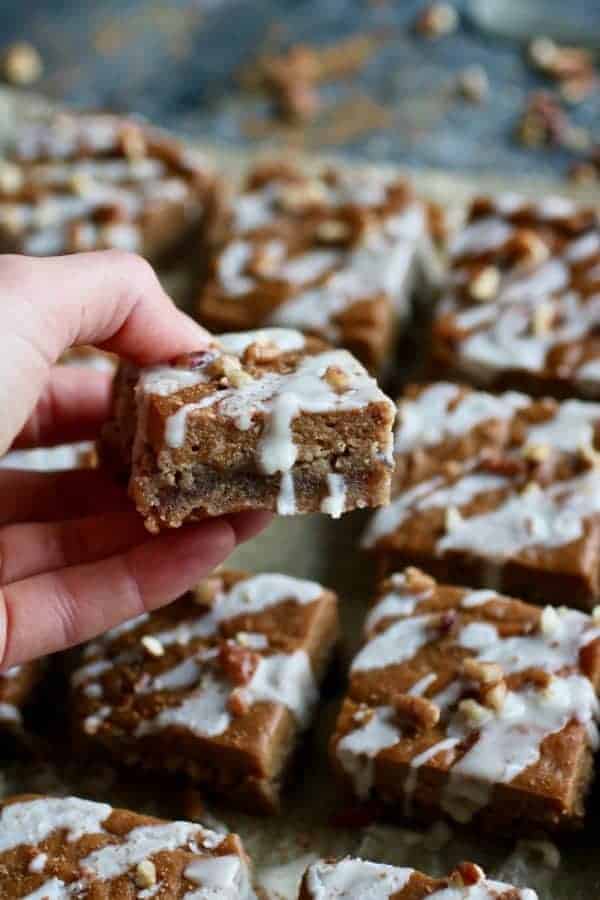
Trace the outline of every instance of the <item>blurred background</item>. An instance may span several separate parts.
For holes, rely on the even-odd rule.
[[[600,161],[594,145],[599,137],[600,94],[596,65],[600,39],[600,2],[593,0],[457,0],[452,4],[394,0],[175,0],[169,3],[143,0],[24,0],[0,5],[0,41],[5,82],[81,106],[139,113],[162,125],[218,144],[345,153],[377,161],[388,160],[412,166],[526,175],[548,175],[585,182],[598,180]]]

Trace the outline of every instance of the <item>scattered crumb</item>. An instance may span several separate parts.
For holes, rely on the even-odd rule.
[[[478,103],[483,103],[487,98],[489,91],[489,79],[486,71],[481,65],[473,65],[465,68],[458,74],[457,81],[457,88],[459,92],[463,97],[471,102]]]
[[[562,145],[566,134],[571,126],[567,115],[554,95],[545,91],[536,91],[529,95],[526,106],[517,128],[517,136],[520,142],[528,147],[539,147],[547,145]]]
[[[557,82],[560,96],[567,103],[579,103],[597,88],[598,80],[591,52],[585,48],[559,45],[547,37],[537,37],[530,42],[528,50],[529,59],[535,68]]]
[[[32,84],[41,77],[43,70],[43,62],[39,51],[31,44],[27,42],[17,42],[8,47],[4,54],[2,66],[5,78],[10,84],[25,86]]]

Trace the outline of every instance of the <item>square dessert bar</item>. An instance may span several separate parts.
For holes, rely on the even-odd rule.
[[[347,857],[338,861],[321,860],[314,863],[306,870],[301,886],[299,900],[339,900],[364,897],[376,900],[470,900],[537,900],[537,895],[533,890],[526,888],[521,889],[499,882],[487,879],[481,868],[473,863],[463,862],[446,878],[433,878],[413,869],[371,862],[357,858]]]
[[[76,731],[94,747],[108,752],[121,763],[165,771],[184,771],[201,786],[233,805],[255,812],[274,812],[278,809],[281,787],[301,732],[309,726],[318,697],[318,685],[325,675],[338,632],[336,596],[316,583],[276,574],[246,575],[226,571],[211,578],[170,607],[120,626],[85,648],[82,666],[72,674],[73,716]]]
[[[107,114],[62,113],[22,127],[7,158],[0,163],[0,251],[40,255],[109,248],[119,248],[142,253],[154,262],[176,246],[197,227],[207,209],[213,178],[207,161],[156,129],[139,121]]]
[[[74,897],[104,898],[110,900],[157,897],[161,900],[192,900],[204,897],[247,900],[255,898],[250,881],[248,861],[238,835],[218,833],[196,824],[182,821],[169,822],[75,797],[19,795],[0,804],[0,896],[5,900],[57,900]]]
[[[450,382],[437,382],[426,385],[408,385],[399,400],[394,440],[395,469],[394,481],[397,488],[422,480],[457,462],[467,463],[486,451],[506,451],[518,453],[540,461],[553,455],[576,454],[593,457],[600,434],[600,405],[577,400],[559,402],[551,398],[534,399],[524,393],[508,392],[497,395]]]
[[[376,169],[353,172],[343,169],[327,169],[318,174],[307,174],[296,167],[279,164],[258,167],[249,177],[245,189],[220,212],[208,278],[200,292],[197,309],[200,321],[213,331],[243,330],[271,325],[297,328],[352,351],[371,371],[380,367],[390,350],[396,328],[408,313],[412,288],[428,245],[427,213],[405,178]]]
[[[512,388],[539,395],[547,393],[560,396],[600,397],[600,229],[597,211],[577,206],[571,200],[552,196],[534,204],[516,195],[475,199],[465,228],[459,233],[451,249],[451,262],[445,290],[433,327],[433,356],[435,372],[496,389]]]
[[[410,568],[385,581],[365,623],[365,643],[352,663],[348,690],[331,743],[331,755],[337,776],[350,793],[361,800],[374,799],[392,818],[405,816],[428,820],[442,816],[500,832],[570,829],[583,823],[585,797],[593,771],[592,751],[597,747],[599,706],[596,694],[600,684],[600,628],[592,617],[566,607],[541,609],[488,591],[444,586],[418,570]]]
[[[220,336],[211,349],[181,359],[171,366],[152,367],[137,373],[126,368],[117,381],[115,391],[115,426],[107,440],[120,446],[120,455],[131,468],[130,492],[150,531],[179,526],[190,519],[254,508],[270,509],[286,515],[320,511],[336,516],[357,507],[382,505],[389,497],[392,463],[392,427],[396,408],[347,350],[333,350],[318,340],[293,330],[268,329]]]
[[[600,566],[598,556],[600,533],[600,473],[597,450],[585,438],[578,452],[553,452],[553,448],[560,447],[564,431],[556,419],[537,425],[533,436],[545,438],[541,444],[525,445],[522,451],[485,452],[462,465],[451,463],[430,478],[401,490],[387,508],[378,511],[371,520],[362,539],[362,546],[377,559],[381,571],[392,571],[414,563],[442,580],[477,587],[490,587],[537,602],[571,605],[590,610],[600,599]],[[593,430],[584,417],[568,434],[569,439]]]

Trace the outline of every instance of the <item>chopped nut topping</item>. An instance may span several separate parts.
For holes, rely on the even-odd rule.
[[[326,198],[324,187],[317,181],[310,181],[297,186],[289,186],[284,189],[279,196],[279,204],[284,211],[297,212],[302,210],[311,205],[316,205],[323,204]]]
[[[546,260],[550,254],[550,250],[546,242],[532,229],[522,228],[517,231],[508,243],[508,248],[517,258],[522,263],[528,266],[532,266],[540,264]]]
[[[463,660],[462,667],[465,676],[482,684],[490,685],[495,684],[502,680],[503,676],[503,671],[500,665],[495,663],[481,661],[473,657],[468,657]]]
[[[144,136],[140,129],[133,126],[123,128],[121,136],[121,143],[123,151],[129,160],[137,160],[145,158],[147,151],[146,141]]]
[[[348,224],[339,220],[327,220],[322,222],[317,226],[316,233],[316,237],[320,240],[327,243],[331,242],[333,243],[346,240],[350,235],[350,229]]]
[[[392,698],[392,704],[398,717],[402,721],[408,721],[419,728],[424,729],[429,729],[435,726],[438,722],[440,718],[440,710],[438,706],[429,700],[423,697],[404,694],[398,694]]]
[[[221,355],[214,360],[210,365],[210,371],[213,376],[225,378],[233,387],[239,388],[253,380],[252,376],[242,368],[242,364],[237,357],[226,355]]]
[[[451,506],[446,509],[445,516],[445,527],[448,532],[460,526],[463,521],[463,517],[457,507]]]
[[[242,361],[244,365],[253,364],[260,364],[272,362],[281,355],[281,351],[275,342],[266,340],[252,342],[246,349],[242,357]]]
[[[500,272],[496,267],[491,265],[483,268],[470,282],[468,286],[469,295],[475,300],[479,302],[485,302],[494,298],[498,291],[500,284]]]
[[[69,180],[69,186],[74,193],[80,196],[84,196],[90,193],[94,186],[94,182],[90,175],[80,171],[79,173],[73,174]]]
[[[507,688],[506,683],[502,680],[483,692],[484,705],[498,712],[503,708],[507,694]]]
[[[541,303],[534,309],[533,320],[533,332],[536,337],[541,337],[547,334],[551,329],[555,315],[553,306],[547,303]]]
[[[491,714],[490,710],[472,698],[468,698],[460,701],[458,705],[458,710],[465,719],[475,725],[481,725],[490,718]]]
[[[151,657],[161,657],[164,655],[165,651],[163,646],[158,639],[150,635],[145,635],[139,640],[145,650]]]
[[[562,626],[562,622],[555,608],[547,605],[543,610],[540,617],[540,629],[545,636],[553,636]]]
[[[13,194],[20,190],[24,181],[23,174],[21,168],[17,165],[7,161],[0,161],[0,190],[6,194]]]
[[[419,569],[413,566],[406,568],[404,574],[407,587],[418,592],[421,592],[435,587],[435,579],[423,572]]]
[[[541,463],[547,460],[551,454],[551,446],[544,444],[528,444],[523,447],[522,453],[524,457],[532,462]]]
[[[5,77],[10,83],[20,85],[29,85],[39,79],[43,70],[43,65],[41,57],[37,49],[31,44],[27,42],[18,42],[9,47],[4,56],[3,66]]]
[[[338,393],[342,393],[349,389],[350,381],[348,374],[344,370],[337,366],[329,366],[326,370],[323,377],[332,388]]]
[[[149,888],[156,884],[157,876],[155,864],[150,860],[144,860],[137,864],[135,872],[135,881],[137,886],[141,888]]]
[[[470,862],[461,862],[450,875],[450,882],[458,887],[469,887],[478,883],[485,879],[485,872],[477,865]]]
[[[198,584],[192,591],[192,596],[195,602],[202,606],[212,606],[220,592],[222,588],[222,580],[217,577],[212,577],[206,579]]]

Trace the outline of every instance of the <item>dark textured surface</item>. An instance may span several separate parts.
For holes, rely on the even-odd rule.
[[[512,133],[529,90],[547,83],[527,65],[523,45],[479,30],[468,13],[469,0],[455,3],[462,10],[459,32],[432,42],[416,36],[411,27],[416,11],[426,4],[415,0],[190,0],[78,0],[26,0],[0,3],[0,42],[26,38],[40,49],[47,68],[39,88],[54,97],[81,105],[139,112],[165,125],[205,139],[241,146],[257,144],[247,130],[263,132],[267,100],[239,90],[238,71],[266,49],[280,50],[298,41],[326,44],[357,33],[381,33],[387,38],[360,74],[323,88],[325,123],[336,117],[334,106],[344,109],[343,118],[359,133],[341,143],[323,123],[308,128],[276,133],[267,125],[269,142],[292,143],[308,150],[343,150],[375,160],[391,160],[414,165],[526,174],[563,174],[574,154],[558,149],[530,150],[517,146]],[[486,103],[479,106],[456,97],[455,76],[465,65],[482,64],[490,75],[491,89]],[[577,6],[588,33],[600,34],[600,5],[590,0],[572,0],[567,9],[573,25]],[[592,128],[600,112],[600,92],[571,113],[577,123]],[[359,123],[365,96],[376,103],[375,116],[385,118],[386,126],[376,130],[362,130]],[[503,0],[511,24],[515,0]],[[544,0],[545,8],[562,8],[555,0]],[[529,0],[517,0],[516,9],[524,10]]]

